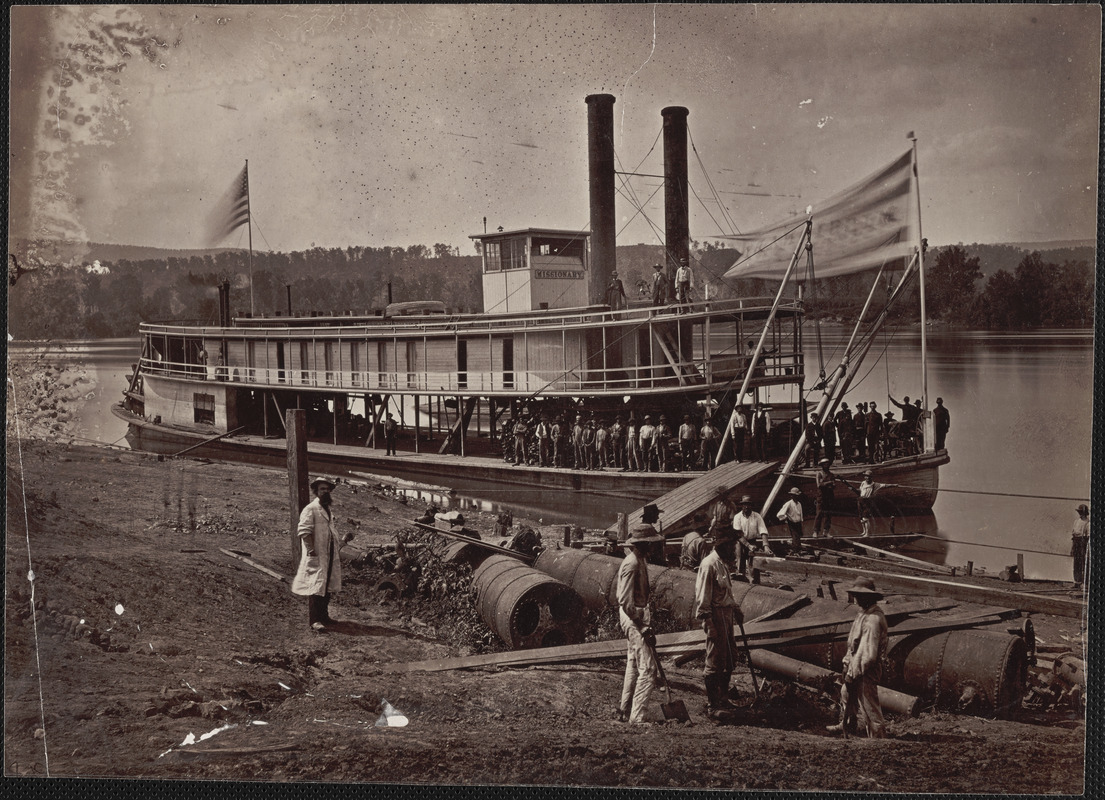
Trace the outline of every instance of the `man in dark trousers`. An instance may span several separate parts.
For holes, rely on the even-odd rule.
[[[873,401],[869,403],[866,421],[867,449],[867,463],[877,463],[878,449],[882,435],[883,419],[881,415],[877,410],[876,403]]]
[[[822,429],[819,420],[819,416],[817,412],[810,412],[808,421],[805,428],[805,465],[807,468],[819,462],[821,457],[821,447]]]
[[[384,426],[384,435],[386,446],[386,455],[396,455],[396,441],[398,428],[398,424],[390,412],[386,416],[386,420]]]
[[[352,538],[352,534],[337,535],[331,510],[331,493],[337,484],[329,478],[315,477],[309,486],[317,497],[301,510],[297,531],[301,546],[301,555],[297,571],[291,585],[291,592],[308,598],[309,627],[320,634],[326,631],[326,626],[334,623],[327,612],[331,595],[341,590],[341,564],[339,556],[340,547]]]
[[[667,279],[664,273],[663,267],[659,264],[653,264],[654,271],[652,279],[651,290],[652,306],[662,306],[667,304]]]
[[[715,531],[714,548],[702,561],[696,578],[695,601],[695,617],[701,621],[706,637],[705,663],[703,673],[707,696],[707,716],[718,721],[725,720],[733,707],[729,699],[729,685],[736,661],[735,624],[743,624],[743,615],[733,595],[730,574],[734,567],[738,534],[734,529]]]
[[[824,457],[828,459],[831,465],[835,462],[837,453],[837,426],[835,421],[831,415],[827,415],[822,426],[822,444]]]
[[[1071,553],[1073,561],[1074,581],[1080,587],[1084,584],[1090,531],[1089,510],[1087,504],[1080,504],[1077,508],[1078,518],[1075,522],[1072,529],[1072,546]]]
[[[857,404],[857,410],[853,417],[853,425],[857,452],[856,461],[861,462],[866,461],[866,425],[867,409],[866,404],[861,402]]]
[[[753,459],[763,461],[767,460],[766,452],[768,447],[766,443],[770,430],[771,423],[769,413],[761,404],[757,402],[751,423],[751,447]]]
[[[896,401],[891,397],[890,402],[899,408],[902,414],[902,424],[899,429],[904,429],[904,434],[899,436],[905,444],[908,455],[916,452],[916,436],[921,409],[918,405],[911,404],[909,396],[904,396],[902,404]]]
[[[854,454],[854,431],[852,414],[846,402],[843,402],[836,415],[836,424],[841,460],[845,464],[852,463]]]
[[[740,462],[744,460],[745,452],[745,444],[750,428],[750,415],[747,406],[741,404],[735,409],[730,430],[733,452],[735,461]]]
[[[945,444],[946,436],[950,429],[950,415],[947,409],[943,404],[943,399],[939,396],[936,401],[936,406],[932,411],[934,423],[935,443],[935,450],[941,450],[946,449]]]

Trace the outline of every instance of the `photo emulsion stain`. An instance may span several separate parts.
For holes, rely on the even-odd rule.
[[[925,793],[1093,793],[1086,762],[1093,485],[1091,473],[1101,17],[1099,6],[690,6],[21,6],[12,11],[8,316],[5,776],[190,780]]]

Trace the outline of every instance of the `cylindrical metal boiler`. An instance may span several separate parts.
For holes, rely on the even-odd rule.
[[[482,619],[505,643],[516,649],[556,646],[582,642],[584,637],[583,613],[584,607],[580,596],[569,586],[509,556],[489,555],[473,573],[473,583],[477,593],[476,605]]]
[[[617,575],[621,560],[615,557],[573,549],[547,550],[539,555],[533,566],[570,586],[579,594],[589,609],[599,613],[607,607],[616,607]],[[667,611],[681,628],[690,629],[699,625],[694,613],[696,574],[686,570],[650,565],[648,571],[652,591],[651,604],[654,609]],[[733,588],[734,596],[746,619],[752,619],[783,607],[794,601],[795,593],[735,581]]]

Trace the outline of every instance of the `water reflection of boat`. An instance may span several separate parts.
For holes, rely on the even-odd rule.
[[[737,399],[770,407],[775,421],[801,420],[805,412],[801,290],[788,300],[789,270],[774,297],[698,300],[664,304],[629,302],[608,291],[615,268],[613,96],[588,96],[591,233],[535,227],[473,235],[482,253],[483,314],[455,314],[436,301],[397,303],[367,315],[230,315],[230,283],[221,286],[218,326],[142,324],[142,353],[122,402],[111,411],[127,422],[134,446],[168,453],[195,447],[197,452],[271,461],[285,452],[287,411],[303,410],[311,464],[382,471],[397,469],[413,477],[475,476],[482,480],[648,500],[701,473],[591,469],[535,465],[514,467],[499,458],[501,442],[521,420],[530,434],[541,420],[613,422],[617,416],[666,416],[673,436],[685,414],[692,416],[696,427],[724,401],[720,421]],[[664,108],[665,258],[657,282],[671,289],[677,265],[689,258],[686,108]],[[931,508],[943,453],[895,457],[879,467],[900,487],[884,497],[894,509]],[[775,427],[761,457],[779,461],[795,445],[794,423]],[[381,454],[387,420],[393,412],[401,426],[395,456]],[[863,358],[850,344],[836,388]],[[782,477],[801,484],[812,476],[787,462]],[[247,174],[242,212],[235,224],[249,224]],[[746,488],[767,493],[770,484]],[[871,346],[863,336],[855,347]]]

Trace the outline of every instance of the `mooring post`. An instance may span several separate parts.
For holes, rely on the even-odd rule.
[[[973,561],[967,561],[966,568],[966,572],[967,576],[973,576]]]
[[[1024,581],[1025,579],[1024,564],[1024,557],[1023,553],[1017,553],[1017,571],[1019,578],[1019,580]]]
[[[306,413],[304,409],[287,409],[286,414],[287,455],[290,507],[290,539],[293,571],[298,567],[301,549],[297,530],[300,513],[310,500],[306,423]]]

